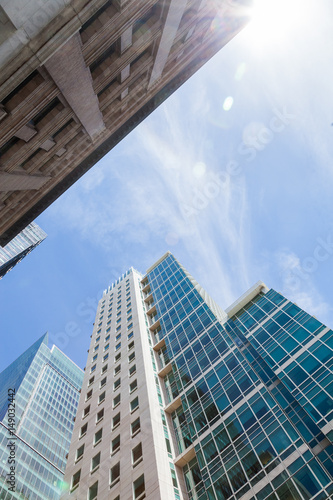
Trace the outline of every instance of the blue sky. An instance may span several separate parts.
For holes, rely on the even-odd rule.
[[[282,293],[329,326],[333,325],[332,291],[333,243],[332,158],[333,154],[332,47],[331,23],[333,6],[329,0],[305,0],[297,12],[281,12],[289,22],[277,23],[277,15],[264,34],[263,25],[244,30],[126,138],[38,218],[36,222],[48,233],[47,239],[0,282],[2,348],[0,355],[0,372],[47,330],[52,340],[82,368],[85,364],[97,302],[103,290],[131,266],[143,272],[169,249],[222,308],[226,308],[259,279]]]

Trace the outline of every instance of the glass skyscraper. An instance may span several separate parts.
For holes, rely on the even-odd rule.
[[[63,477],[66,464],[66,456],[68,452],[83,378],[83,371],[55,346],[49,349],[47,345],[47,334],[45,334],[0,374],[0,499],[6,500],[19,499],[42,500],[59,500],[63,485]]]
[[[0,279],[14,267],[18,263],[46,238],[46,234],[36,223],[32,222],[14,238],[9,243],[3,247],[0,246]]]
[[[71,499],[150,500],[266,500],[319,500],[333,498],[333,413],[332,394],[333,336],[331,330],[277,292],[259,282],[223,312],[174,257],[168,252],[148,270],[144,277],[132,268],[105,292],[98,307],[65,477],[69,487],[62,497]]]

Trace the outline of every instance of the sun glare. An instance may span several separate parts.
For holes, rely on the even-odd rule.
[[[283,44],[289,40],[293,29],[298,26],[304,13],[304,4],[299,0],[254,0],[254,4],[251,10],[251,20],[247,28],[247,34],[251,40],[259,45],[263,48],[274,43]]]

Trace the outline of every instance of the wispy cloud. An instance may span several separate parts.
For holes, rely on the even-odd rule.
[[[272,258],[276,265],[279,272],[282,288],[281,292],[288,298],[299,305],[302,308],[319,319],[324,322],[329,321],[329,318],[333,311],[331,306],[325,301],[322,295],[318,290],[315,283],[315,277],[311,274],[305,273],[298,255],[289,249],[286,248],[277,250]]]
[[[163,106],[159,113],[151,116],[131,135],[131,141],[124,142],[122,153],[117,150],[117,162],[113,161],[112,152],[79,183],[52,208],[53,214],[60,220],[79,232],[81,236],[105,251],[117,255],[136,245],[140,252],[145,248],[147,253],[162,252],[169,249],[187,266],[196,270],[193,274],[224,307],[231,303],[237,295],[249,286],[248,269],[248,251],[245,247],[248,240],[250,215],[245,180],[240,177],[234,181],[228,180],[217,186],[213,183],[220,166],[209,144],[209,124],[203,118],[207,110],[207,99],[201,98],[189,113],[186,126],[184,126],[184,108],[190,104],[191,96],[177,95],[172,96],[172,102]],[[203,205],[195,205],[194,213],[189,216],[184,212],[184,206],[192,206],[201,195],[206,200]],[[197,162],[204,166],[204,170],[198,175]],[[91,190],[91,196],[81,195]]]

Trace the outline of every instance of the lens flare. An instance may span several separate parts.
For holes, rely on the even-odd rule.
[[[223,107],[223,108],[225,111],[229,111],[233,105],[234,100],[233,97],[229,96],[224,100]]]
[[[198,162],[194,165],[193,170],[193,176],[199,179],[203,177],[205,175],[206,171],[206,167],[205,163],[201,162]]]
[[[252,43],[256,43],[259,47],[264,48],[275,43],[282,45],[289,42],[294,29],[301,24],[304,19],[305,13],[307,9],[305,5],[299,0],[254,0],[254,4],[251,10],[251,20],[246,29],[247,36]]]

